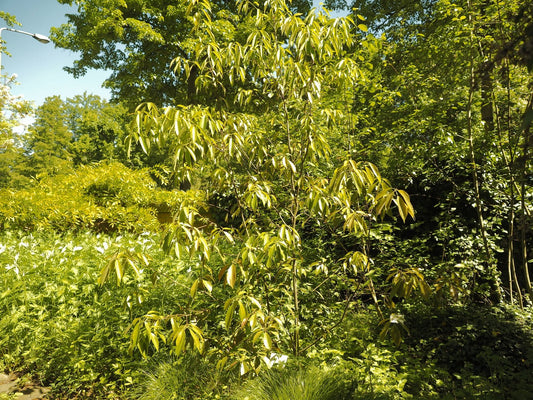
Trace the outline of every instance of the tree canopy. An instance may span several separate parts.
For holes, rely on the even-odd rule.
[[[141,0],[85,0],[81,1],[61,0],[61,4],[77,5],[77,13],[67,15],[69,22],[52,30],[52,38],[56,46],[81,53],[80,59],[65,69],[75,76],[81,76],[89,69],[105,69],[111,71],[111,75],[104,85],[111,90],[114,97],[134,108],[141,102],[148,101],[161,105],[188,103],[193,101],[194,81],[181,85],[178,81],[170,65],[172,60],[177,57],[189,58],[195,46],[191,32],[194,27],[187,3],[170,0],[157,1]],[[242,35],[241,22],[237,16],[231,17],[236,8],[235,1],[216,1],[212,3],[213,18],[225,21],[217,29],[216,35],[222,40],[231,40],[236,35]],[[294,7],[304,11],[310,7],[306,0],[292,3]]]

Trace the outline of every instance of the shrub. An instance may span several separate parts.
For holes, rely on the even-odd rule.
[[[67,174],[44,178],[33,187],[16,191],[5,189],[0,190],[0,225],[6,229],[17,229],[26,231],[41,230],[52,230],[60,232],[90,229],[97,232],[138,232],[159,230],[160,226],[157,216],[158,210],[163,208],[172,213],[184,199],[197,197],[197,192],[167,191],[158,189],[146,170],[132,170],[119,163],[101,163],[90,166],[83,166]]]
[[[0,235],[0,332],[0,368],[29,374],[33,378],[53,387],[55,393],[62,393],[66,395],[93,398],[104,393],[111,398],[116,398],[128,385],[133,384],[134,372],[142,362],[139,358],[128,356],[128,339],[124,335],[133,318],[124,309],[145,312],[155,303],[164,304],[167,300],[161,296],[156,299],[138,291],[138,281],[126,278],[120,288],[99,287],[97,283],[99,273],[108,256],[118,247],[123,246],[144,252],[153,259],[154,265],[162,261],[156,237],[145,235],[111,237],[89,233],[68,234],[44,233],[24,234],[9,231]],[[172,295],[176,296],[178,291],[174,288]],[[140,279],[150,279],[149,275]]]
[[[140,400],[192,400],[218,398],[223,392],[226,387],[220,384],[217,380],[218,374],[215,370],[215,366],[197,354],[186,354],[179,358],[172,357],[161,360],[155,359],[149,363],[149,368],[145,370],[141,379],[140,385],[135,388],[131,391],[133,398]]]

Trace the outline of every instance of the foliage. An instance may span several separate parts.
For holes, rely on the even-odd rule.
[[[205,394],[224,391],[222,387],[217,388],[214,379],[214,365],[202,359],[191,357],[170,362],[154,369],[155,361],[147,362],[128,356],[128,339],[125,334],[131,327],[133,316],[136,312],[147,313],[154,308],[171,309],[188,298],[188,289],[174,283],[190,281],[189,274],[181,263],[172,262],[162,253],[154,234],[130,235],[112,237],[95,233],[60,234],[37,232],[30,234],[7,232],[0,237],[0,261],[4,267],[0,271],[0,369],[25,373],[31,378],[52,387],[55,398],[122,398],[128,392],[146,396],[154,395],[154,386],[178,377],[171,372],[180,371],[187,379],[176,395],[192,396],[202,382],[206,383]],[[143,270],[135,280],[125,276],[119,288],[104,288],[97,284],[97,277],[106,259],[114,258],[123,246],[133,252],[145,254],[151,261],[151,266]],[[158,371],[159,383],[151,382],[147,371]],[[155,282],[150,292],[143,290],[146,281]],[[168,375],[161,374],[169,368]]]
[[[506,294],[511,301],[526,304],[521,294],[531,292],[527,252],[529,247],[530,205],[531,204],[529,130],[524,119],[531,106],[531,76],[523,65],[518,49],[526,42],[531,7],[516,1],[358,1],[353,3],[357,9],[354,13],[365,15],[370,32],[379,32],[385,39],[379,48],[379,56],[372,59],[374,69],[367,85],[360,85],[354,91],[355,130],[360,134],[354,135],[354,150],[371,158],[394,185],[403,186],[410,193],[414,208],[417,210],[417,223],[405,228],[395,227],[388,241],[379,240],[376,245],[384,245],[399,256],[394,259],[386,256],[382,260],[388,264],[407,261],[423,271],[426,277],[451,276],[462,266],[466,280],[463,284],[465,300],[472,297],[498,302]],[[517,37],[526,41],[518,46]],[[416,249],[416,257],[410,255]]]
[[[338,125],[343,123],[343,112],[327,101],[327,95],[352,88],[363,75],[351,30],[355,27],[350,19],[332,19],[313,10],[305,17],[293,14],[284,2],[275,1],[259,7],[246,1],[239,5],[242,18],[247,20],[250,30],[244,43],[218,41],[210,2],[191,3],[189,9],[198,39],[190,58],[179,57],[173,61],[175,70],[185,81],[195,69],[197,92],[217,93],[220,98],[211,101],[218,106],[192,105],[160,109],[153,104],[141,105],[137,117],[139,132],[135,137],[148,153],[152,147],[169,147],[173,154],[175,169],[207,198],[219,194],[231,196],[231,204],[218,204],[219,218],[214,218],[192,202],[181,206],[162,240],[165,251],[190,262],[196,278],[190,288],[191,302],[184,312],[165,314],[154,311],[135,320],[131,335],[132,345],[146,355],[151,345],[157,350],[161,341],[172,344],[172,349],[177,355],[189,346],[219,358],[219,368],[238,366],[242,374],[260,371],[262,361],[268,364],[271,352],[291,353],[298,357],[323,338],[334,334],[334,329],[361,286],[378,302],[372,279],[373,273],[365,242],[373,222],[390,214],[395,204],[403,221],[415,215],[408,194],[392,187],[373,164],[361,161],[332,159],[328,138],[338,136]],[[337,238],[351,243],[336,257],[325,257],[304,234],[308,226],[321,226]],[[394,318],[384,322],[384,334],[390,334],[399,343],[401,329]],[[254,82],[251,88],[234,92],[227,90],[235,82]],[[115,261],[120,265],[135,264],[135,259],[125,258]],[[328,293],[337,285],[352,294]],[[109,265],[101,281],[107,280],[107,270],[124,271]],[[206,337],[217,337],[216,341],[208,341],[206,346]],[[218,281],[227,286],[214,289]],[[263,110],[251,115],[250,110]]]
[[[36,378],[55,381],[56,391],[94,396],[153,398],[342,398],[349,399],[526,398],[533,389],[529,381],[533,362],[530,299],[531,162],[530,135],[532,108],[530,65],[531,5],[518,2],[478,1],[359,1],[352,17],[336,19],[315,10],[298,14],[283,0],[224,2],[197,0],[171,5],[164,2],[86,0],[77,2],[79,12],[53,34],[58,45],[81,51],[80,62],[70,71],[81,74],[85,69],[112,65],[116,80],[108,83],[129,107],[141,99],[152,100],[137,107],[135,132],[126,127],[127,109],[87,95],[65,101],[50,97],[27,138],[27,164],[8,157],[9,188],[0,192],[1,243],[0,346],[4,368],[32,371]],[[23,164],[38,178],[31,190],[16,188],[14,177]],[[493,306],[504,296],[523,307]],[[158,190],[156,186],[181,187],[187,192]],[[22,147],[17,143],[9,150],[19,158]],[[130,161],[122,140],[128,134]],[[152,167],[134,171],[122,165]],[[101,232],[126,235],[112,238]],[[168,223],[163,230],[157,218]],[[379,40],[369,32],[384,34]]]
[[[17,83],[14,75],[4,79],[0,75],[0,162],[0,189],[9,185],[18,186],[24,183],[24,178],[18,166],[23,158],[23,147],[18,133],[16,128],[21,125],[23,119],[31,114],[31,104],[23,99],[16,97],[11,94],[11,86]]]
[[[230,391],[234,398],[269,396],[274,389],[280,395],[296,396],[303,387],[295,382],[307,382],[309,388],[324,393],[328,388],[347,399],[388,399],[475,398],[501,398],[503,393],[512,393],[518,400],[531,391],[529,376],[533,362],[531,322],[531,313],[508,307],[496,308],[476,305],[441,309],[415,304],[403,309],[411,333],[404,338],[405,344],[398,348],[377,339],[379,314],[361,304],[349,312],[334,335],[307,353],[307,359],[296,360],[290,357],[286,365],[277,364],[272,372],[263,373],[240,386],[239,374],[217,372],[215,359],[190,353],[174,358],[158,354],[146,362],[128,354],[128,332],[136,315],[156,308],[169,313],[190,300],[189,285],[195,280],[188,264],[170,259],[160,249],[156,237],[147,234],[115,237],[85,233],[59,235],[48,233],[21,234],[7,231],[0,238],[0,261],[4,268],[0,272],[0,349],[2,369],[22,371],[43,383],[52,385],[56,398],[117,398],[134,396],[143,399],[158,398],[205,399],[228,398]],[[107,259],[111,259],[124,248],[147,255],[152,260],[135,279],[126,273],[119,287],[100,287],[96,280]],[[148,292],[142,288],[152,279],[155,283]]]
[[[219,399],[228,388],[217,379],[218,374],[214,370],[213,366],[204,359],[199,356],[194,354],[190,354],[179,358],[163,359],[162,361],[156,360],[151,361],[147,370],[139,385],[133,388],[131,392],[133,397],[140,400],[156,400],[163,399],[182,400],[205,399]]]
[[[264,373],[259,377],[248,382],[241,391],[234,396],[235,399],[244,400],[339,400],[348,399],[348,391],[343,381],[334,370],[325,371],[316,367],[307,366],[304,368],[288,368],[274,369]]]
[[[68,169],[72,164],[72,155],[70,151],[71,134],[66,123],[66,117],[62,101],[59,96],[48,97],[38,109],[35,116],[36,120],[31,126],[29,130],[27,148],[29,154],[28,167],[30,176],[37,177],[45,175],[55,175]]]
[[[0,239],[0,257],[3,268],[0,272],[2,290],[0,300],[0,353],[2,357],[2,368],[28,373],[39,381],[51,384],[56,392],[65,391],[80,395],[107,391],[110,397],[126,384],[131,373],[128,366],[129,361],[124,359],[125,344],[122,334],[128,323],[128,316],[123,314],[123,293],[99,289],[96,282],[101,257],[118,244],[132,243],[131,239],[122,238],[112,239],[104,236],[82,235],[77,236],[41,235],[21,235],[14,233],[3,233]]]
[[[171,162],[164,150],[155,151],[148,155],[143,152],[140,146],[132,146],[128,149],[126,139],[130,132],[131,116],[122,104],[110,103],[98,96],[85,93],[63,100],[58,96],[47,97],[43,104],[35,110],[35,120],[26,131],[19,134],[12,133],[12,143],[2,155],[3,164],[7,164],[3,187],[21,188],[31,186],[31,179],[39,180],[46,176],[52,176],[66,173],[81,165],[88,165],[104,161],[109,162],[119,162],[133,169],[150,168],[150,174],[160,186],[170,190],[176,187],[171,169]],[[12,126],[23,116],[11,110]],[[20,112],[24,103],[17,106]]]
[[[7,232],[0,237],[0,261],[3,267],[0,271],[0,369],[25,373],[31,378],[52,387],[55,398],[121,398],[133,385],[151,391],[146,372],[155,364],[141,361],[136,357],[128,357],[128,338],[124,335],[131,327],[133,313],[148,313],[152,308],[171,309],[188,298],[188,288],[174,283],[190,281],[189,274],[181,263],[171,262],[162,252],[153,234],[131,235],[112,237],[95,233],[60,234],[37,232],[30,234]],[[124,247],[150,258],[151,264],[135,280],[125,276],[119,288],[103,288],[97,284],[97,277],[106,259],[112,258]],[[206,379],[213,377],[214,366],[201,359],[177,359],[172,367],[175,372],[179,369],[192,379],[187,381],[188,389],[182,383],[181,392],[189,396],[198,385],[202,376]],[[155,282],[150,292],[143,290],[146,281]],[[222,391],[212,384],[203,389],[215,392]],[[196,367],[197,374],[192,375],[188,367]]]
[[[124,145],[124,139],[128,132],[128,119],[126,109],[119,104],[111,104],[97,96],[84,94],[63,100],[58,96],[48,97],[35,113],[35,121],[30,127],[24,138],[25,158],[19,167],[25,170],[25,175],[39,178],[45,175],[53,175],[64,172],[73,167],[103,161],[118,161],[129,164]]]
[[[183,85],[176,78],[170,67],[171,60],[178,56],[188,58],[190,54],[190,40],[194,25],[185,3],[168,0],[155,2],[147,0],[85,0],[81,1],[59,0],[60,4],[77,5],[77,12],[67,15],[68,23],[52,29],[51,37],[56,46],[80,53],[80,57],[72,66],[65,69],[75,76],[81,76],[89,69],[106,69],[113,72],[105,84],[115,97],[126,103],[133,109],[142,101],[150,101],[160,105],[186,103],[194,100],[194,78]],[[221,0],[213,3],[213,15],[222,21],[218,27],[218,37],[223,40],[232,38],[236,31],[241,31],[239,17],[230,15],[235,9],[235,2]],[[308,2],[303,0],[294,1],[293,6],[301,11],[306,11],[310,8]]]
[[[15,16],[8,13],[4,11],[0,11],[0,18],[5,21],[5,23],[9,26],[20,25],[17,21]],[[1,48],[4,53],[5,50],[2,42],[1,44],[0,44],[3,47]]]
[[[142,232],[147,231],[157,231],[161,228],[157,217],[159,210],[169,212],[176,209],[184,198],[198,198],[195,192],[162,191],[158,189],[146,170],[133,171],[119,163],[102,163],[97,165],[81,167],[63,175],[44,177],[33,188],[19,190],[3,189],[0,196],[0,223],[4,228],[26,230],[53,230],[57,231],[82,230],[90,229],[99,232],[128,231]]]
[[[85,93],[66,100],[64,104],[66,115],[66,123],[71,133],[71,149],[74,165],[85,165],[96,162],[116,160],[126,164],[127,159],[124,141],[128,133],[129,116],[125,108],[120,104],[110,103],[96,96]]]
[[[403,353],[417,362],[418,368],[422,365],[443,380],[444,384],[436,388],[441,397],[453,395],[460,398],[472,398],[476,396],[489,399],[508,398],[517,399],[527,397],[531,390],[530,376],[533,360],[533,353],[530,345],[532,338],[530,326],[531,311],[523,312],[518,309],[506,306],[496,307],[471,305],[464,307],[452,307],[441,309],[418,306],[409,313],[409,325],[413,328],[412,335],[405,339],[409,347]],[[420,388],[419,375],[408,379],[406,390],[415,394]],[[406,363],[405,369],[413,367]],[[408,375],[414,374],[413,369]]]

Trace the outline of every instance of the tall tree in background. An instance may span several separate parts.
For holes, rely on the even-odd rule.
[[[0,188],[10,186],[19,186],[23,184],[25,179],[19,168],[24,158],[23,153],[22,133],[20,130],[23,118],[30,115],[32,110],[30,103],[14,96],[11,93],[11,85],[15,84],[15,78],[11,77],[6,79],[0,78]]]
[[[136,167],[142,167],[147,165],[140,159],[128,160],[125,139],[129,132],[128,127],[131,117],[123,105],[110,103],[96,95],[83,94],[63,100],[58,96],[49,97],[36,111],[36,120],[29,128],[26,138],[26,173],[31,176],[36,176],[42,173],[55,174],[71,167],[81,165],[85,165],[102,161],[118,161]]]
[[[96,95],[89,95],[85,93],[68,99],[64,102],[67,126],[72,135],[70,147],[74,164],[81,165],[107,160],[113,160],[127,163],[127,158],[124,140],[127,135],[130,116],[122,105],[110,103]]]
[[[77,5],[77,13],[67,15],[69,22],[57,28],[53,28],[51,38],[58,47],[80,52],[80,59],[66,69],[75,76],[81,76],[89,69],[107,69],[113,72],[104,85],[111,89],[114,98],[126,103],[131,108],[136,107],[140,102],[149,101],[159,105],[178,104],[186,104],[194,101],[195,87],[195,75],[181,85],[172,70],[170,63],[175,57],[189,58],[195,45],[194,41],[189,40],[194,26],[187,12],[187,4],[181,1],[171,0],[152,1],[148,0],[84,0],[80,1],[66,0],[57,0],[62,4]],[[216,33],[221,40],[233,40],[226,36],[239,22],[239,18],[227,18],[235,9],[235,2],[220,0],[213,3],[213,17],[226,21],[227,27],[220,26],[221,30]],[[305,0],[296,1],[293,6],[305,11],[310,7]]]
[[[37,109],[35,122],[31,125],[28,131],[27,142],[27,152],[28,160],[27,164],[28,174],[33,177],[37,177],[42,174],[55,175],[69,169],[72,165],[72,155],[70,147],[72,138],[72,134],[67,125],[67,115],[64,103],[59,96],[53,96],[45,99],[44,103]]]

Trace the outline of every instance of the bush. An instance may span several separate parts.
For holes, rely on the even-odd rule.
[[[132,232],[157,231],[161,228],[157,216],[159,208],[171,213],[176,210],[183,200],[197,196],[197,192],[167,191],[158,189],[146,170],[132,170],[119,163],[101,163],[90,166],[84,166],[68,174],[44,178],[32,188],[15,191],[7,189],[0,190],[0,226],[6,229],[14,229],[27,231],[40,230],[53,230],[59,232],[90,229],[96,232]]]
[[[339,378],[335,369],[325,369],[312,366],[297,368],[283,368],[273,369],[262,374],[258,377],[247,382],[242,389],[238,390],[234,396],[235,400],[340,400],[349,399],[349,388],[344,380]]]
[[[533,333],[531,329],[532,315],[530,311],[523,311],[511,306],[491,306],[475,304],[467,306],[456,306],[439,309],[419,306],[409,312],[407,322],[411,328],[411,335],[405,339],[408,346],[404,352],[405,357],[417,362],[416,368],[430,370],[444,383],[438,390],[441,396],[456,396],[456,398],[467,398],[480,397],[486,399],[523,399],[531,397],[533,390],[531,375],[533,368]],[[415,393],[419,390],[419,383],[423,378],[412,365],[405,365],[410,377],[406,390]]]
[[[196,353],[192,354],[188,353],[179,358],[173,357],[165,357],[159,361],[156,356],[149,364],[149,367],[143,373],[140,384],[130,392],[133,398],[140,400],[186,400],[209,399],[220,398],[226,388],[218,382],[219,373],[215,372],[215,364],[210,362]]]

